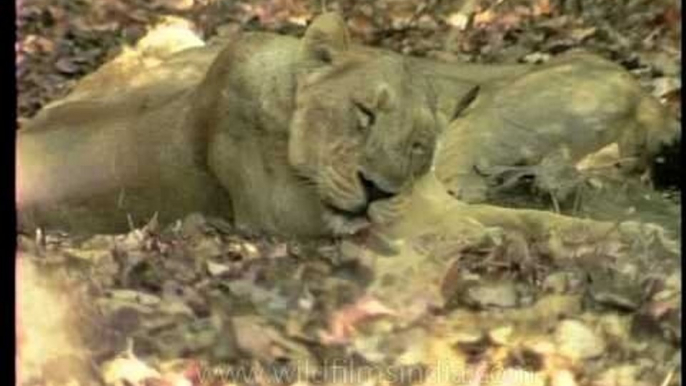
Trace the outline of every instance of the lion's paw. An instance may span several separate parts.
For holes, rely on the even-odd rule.
[[[350,218],[342,215],[328,212],[324,214],[324,221],[328,229],[331,230],[332,234],[340,236],[347,236],[355,234],[369,227],[371,224],[368,219],[361,217]]]

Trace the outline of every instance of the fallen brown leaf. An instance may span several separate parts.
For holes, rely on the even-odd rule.
[[[487,10],[478,13],[474,15],[473,22],[475,26],[483,26],[489,24],[490,24],[495,20],[496,14],[491,9],[487,9]]]
[[[371,296],[364,296],[352,304],[344,307],[333,314],[329,323],[329,330],[321,333],[320,336],[324,344],[344,344],[348,342],[356,330],[355,326],[383,316],[393,316],[397,313],[377,299]]]
[[[154,6],[168,9],[178,11],[185,11],[191,9],[194,5],[194,0],[154,0]]]
[[[553,7],[549,0],[539,0],[533,5],[533,9],[532,14],[535,16],[541,16],[548,15],[552,14],[553,10]]]
[[[58,60],[55,64],[56,69],[65,74],[73,74],[77,73],[79,69],[78,66],[73,63],[69,58],[63,57]]]

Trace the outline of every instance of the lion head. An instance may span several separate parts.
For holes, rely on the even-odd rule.
[[[317,18],[306,32],[301,44],[299,71],[296,76],[296,107],[289,131],[288,160],[297,175],[314,187],[323,207],[327,223],[335,233],[351,233],[368,223],[370,205],[391,199],[418,177],[430,170],[437,136],[442,124],[435,107],[435,100],[421,75],[410,73],[406,62],[400,55],[375,51],[351,45],[348,32],[342,19],[334,14],[326,14]]]

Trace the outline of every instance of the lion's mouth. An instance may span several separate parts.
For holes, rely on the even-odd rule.
[[[367,211],[370,203],[367,203],[363,206],[358,209],[354,210],[350,210],[342,209],[333,205],[324,202],[324,208],[332,214],[348,219],[365,218],[367,217]]]
[[[363,203],[353,208],[342,208],[325,202],[325,207],[334,214],[349,218],[353,218],[366,217],[369,208],[371,204],[377,201],[389,199],[397,194],[386,190],[385,190],[372,180],[368,178],[362,173],[358,172],[357,174],[365,199]]]
[[[358,173],[358,177],[362,188],[365,199],[362,203],[350,208],[344,208],[334,205],[329,202],[323,202],[324,207],[328,218],[332,220],[336,229],[343,229],[344,231],[336,233],[354,233],[360,229],[365,228],[371,224],[371,219],[368,212],[371,205],[376,202],[392,198],[396,194],[384,190],[371,180],[366,178],[362,173]]]
[[[388,199],[396,195],[396,192],[391,192],[384,189],[380,187],[377,183],[370,179],[366,178],[363,173],[358,173],[358,177],[361,182],[364,189],[367,200],[367,206],[373,202],[379,200]]]

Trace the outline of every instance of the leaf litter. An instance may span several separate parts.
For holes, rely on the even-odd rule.
[[[401,262],[374,251],[378,246],[360,241],[323,240],[308,242],[245,234],[214,220],[195,214],[164,230],[153,224],[120,236],[99,235],[85,240],[50,230],[18,236],[21,384],[82,385],[135,385],[340,384],[345,383],[421,385],[443,384],[491,385],[631,385],[679,384],[681,328],[681,267],[674,250],[658,232],[645,231],[645,240],[590,240],[579,234],[577,244],[562,243],[555,234],[542,241],[494,228],[486,239],[446,239],[430,234],[413,242]],[[480,63],[542,61],[573,48],[586,48],[612,59],[639,76],[647,88],[680,115],[680,11],[673,2],[533,1],[381,1],[373,2],[327,1],[327,9],[343,12],[356,40],[409,54]],[[222,30],[247,29],[302,34],[304,22],[318,12],[322,2],[286,1],[57,1],[49,3],[27,0],[19,10],[18,64],[19,116],[29,117],[48,101],[64,96],[79,77],[92,71],[142,35],[147,27],[166,15],[184,16],[207,38]],[[55,343],[59,351],[45,351],[39,341]]]

